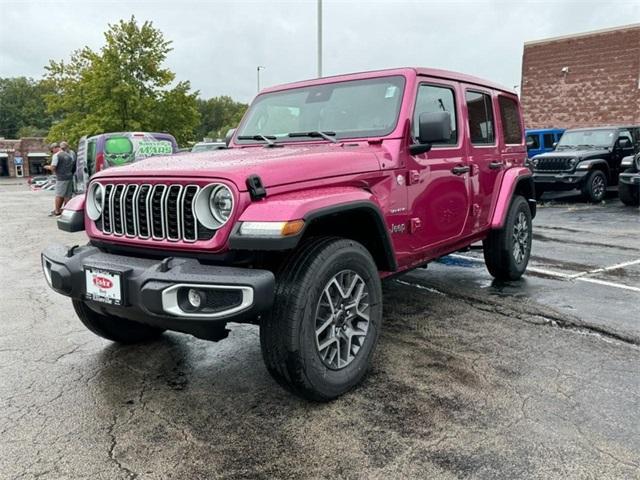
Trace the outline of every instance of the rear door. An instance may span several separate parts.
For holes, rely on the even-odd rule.
[[[422,78],[417,88],[411,133],[415,142],[418,132],[418,120],[421,113],[447,111],[451,117],[451,136],[447,141],[433,145],[429,152],[413,156],[414,164],[408,175],[408,200],[410,219],[409,227],[415,253],[433,250],[441,243],[460,237],[463,233],[468,216],[470,202],[469,187],[469,175],[470,169],[467,163],[462,122],[461,105],[463,101],[458,83],[437,79]]]
[[[496,136],[496,127],[494,105],[494,95],[491,90],[471,85],[464,85],[464,91],[465,105],[467,116],[469,164],[471,168],[471,174],[472,222],[469,226],[472,233],[482,230],[488,226],[492,209],[493,199],[498,191],[504,168],[504,164]]]

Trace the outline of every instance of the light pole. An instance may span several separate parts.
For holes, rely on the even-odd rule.
[[[317,76],[322,78],[322,0],[317,0]]]
[[[260,82],[260,71],[265,69],[267,67],[263,66],[260,66],[260,65],[256,67],[257,73],[257,91],[260,92],[261,85]]]

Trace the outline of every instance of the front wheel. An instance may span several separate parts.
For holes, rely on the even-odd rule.
[[[515,196],[512,201],[503,228],[499,230],[493,230],[483,242],[483,246],[485,263],[490,274],[498,280],[517,280],[522,276],[526,269],[530,257],[532,234],[531,212],[527,200],[521,196]]]
[[[260,329],[261,348],[266,367],[277,382],[297,395],[316,401],[329,401],[347,392],[364,378],[377,342],[382,319],[382,294],[380,281],[375,263],[369,252],[361,244],[352,240],[327,237],[309,241],[294,255],[278,276],[274,308],[262,321]]]
[[[605,197],[607,186],[607,180],[606,175],[601,171],[595,170],[589,173],[582,188],[582,193],[587,200],[596,203],[601,202]]]
[[[140,323],[121,318],[108,315],[99,314],[88,307],[85,302],[78,300],[73,300],[73,305],[76,312],[82,323],[91,331],[95,334],[103,338],[119,343],[128,344],[139,343],[155,339],[162,334],[164,330]]]

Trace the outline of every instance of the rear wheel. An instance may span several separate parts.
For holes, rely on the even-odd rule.
[[[369,252],[360,244],[352,240],[333,238],[320,238],[307,243],[292,258],[278,275],[274,308],[261,324],[260,331],[261,348],[267,369],[277,382],[297,395],[316,401],[328,401],[343,394],[355,386],[364,378],[377,342],[382,319],[382,298],[381,285],[376,266]]]
[[[581,193],[590,201],[595,203],[600,202],[604,199],[607,187],[607,179],[605,173],[599,170],[594,170],[588,174]]]
[[[619,183],[619,197],[622,202],[626,205],[631,206],[636,206],[640,205],[640,186],[627,184],[623,183]],[[631,169],[629,169],[624,172],[627,173],[632,173]]]
[[[503,228],[499,230],[493,230],[483,242],[485,263],[490,274],[498,280],[518,280],[525,271],[530,257],[532,233],[531,212],[527,201],[523,196],[514,196]]]
[[[95,334],[105,339],[120,343],[129,344],[144,342],[157,338],[164,332],[164,330],[118,317],[100,314],[92,310],[82,300],[73,300],[73,305],[76,312],[82,323],[91,331]]]

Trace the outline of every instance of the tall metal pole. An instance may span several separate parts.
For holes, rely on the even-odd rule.
[[[256,67],[257,71],[257,91],[260,92],[261,85],[260,82],[260,71],[266,68],[267,67],[262,66],[258,66]]]
[[[322,15],[322,0],[317,0],[317,62],[317,76],[322,78]]]

